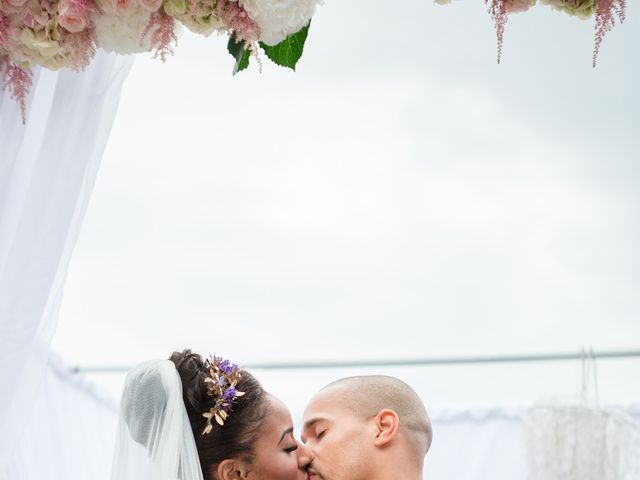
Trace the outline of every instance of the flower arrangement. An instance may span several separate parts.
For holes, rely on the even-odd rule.
[[[204,380],[207,387],[207,394],[215,398],[215,405],[202,415],[207,419],[207,423],[201,435],[205,435],[211,432],[213,428],[212,420],[215,420],[222,427],[225,421],[228,417],[233,402],[236,398],[244,395],[244,393],[236,389],[237,384],[241,377],[241,369],[239,366],[219,357],[214,356],[210,359],[206,360],[205,368],[209,370],[209,375]]]
[[[164,62],[177,43],[177,30],[181,25],[194,32],[207,36],[215,32],[229,36],[228,50],[236,59],[234,73],[248,67],[250,55],[257,57],[260,48],[277,64],[294,69],[301,55],[311,18],[321,0],[0,0],[0,77],[21,108],[24,121],[26,97],[32,84],[32,67],[39,66],[54,70],[65,68],[80,71],[89,65],[98,48],[121,54],[151,52]]]
[[[606,33],[614,27],[617,18],[621,24],[625,20],[626,0],[539,0],[540,4],[549,6],[557,10],[582,19],[587,19],[595,17],[595,42],[592,63],[595,68],[602,41]],[[524,12],[535,6],[538,0],[484,0],[489,8],[489,12],[495,24],[498,44],[498,63],[500,63],[502,54],[503,38],[508,15],[520,12]],[[451,0],[434,0],[440,4],[449,4]]]

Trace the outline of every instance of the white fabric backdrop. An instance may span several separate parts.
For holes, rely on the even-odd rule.
[[[132,58],[99,52],[89,68],[80,74],[68,71],[54,72],[43,70],[36,73],[32,94],[28,101],[27,124],[23,125],[18,107],[6,92],[0,96],[0,386],[0,471],[9,457],[31,411],[57,322],[57,317],[66,270],[118,105],[122,84],[131,66]]]
[[[527,460],[525,438],[522,419],[524,412],[498,408],[486,410],[447,412],[431,412],[434,431],[434,440],[425,462],[425,480],[514,480],[527,478]]]
[[[34,480],[38,479],[61,480],[96,480],[109,478],[117,420],[117,406],[114,401],[103,396],[78,375],[70,374],[63,364],[53,357],[44,375],[33,414],[28,421],[22,420],[19,427],[24,431],[4,470],[0,472],[0,480]]]

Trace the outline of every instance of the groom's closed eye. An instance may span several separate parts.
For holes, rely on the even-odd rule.
[[[326,428],[323,424],[327,424],[327,419],[321,417],[317,417],[305,422],[302,432],[309,432],[313,438],[320,439],[319,432],[322,432],[322,436],[326,432]],[[307,442],[307,437],[303,434],[301,438],[302,442],[305,443]]]

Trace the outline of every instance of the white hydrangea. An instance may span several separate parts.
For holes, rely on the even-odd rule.
[[[115,52],[121,54],[130,54],[151,51],[151,46],[149,35],[142,39],[142,35],[149,22],[150,12],[138,6],[132,13],[126,16],[118,16],[114,14],[107,13],[94,17],[95,31],[94,37],[97,45],[104,50],[108,52]]]
[[[279,43],[290,35],[296,33],[309,22],[315,12],[317,5],[321,4],[323,0],[238,0],[239,3],[247,13],[258,25],[261,31],[260,40],[269,45],[275,45]]]
[[[176,16],[176,19],[192,32],[207,36],[216,31],[223,32],[226,27],[220,18],[216,16],[213,6],[215,5],[210,2],[198,1],[197,0],[195,16],[193,13],[189,12]]]

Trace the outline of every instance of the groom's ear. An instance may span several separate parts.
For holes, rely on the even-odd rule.
[[[390,409],[383,409],[378,412],[374,419],[376,430],[376,437],[374,443],[375,446],[379,447],[383,447],[389,444],[396,435],[399,427],[399,417],[397,413]]]
[[[248,472],[243,462],[235,459],[225,459],[218,465],[217,472],[217,476],[219,480],[246,480]]]

